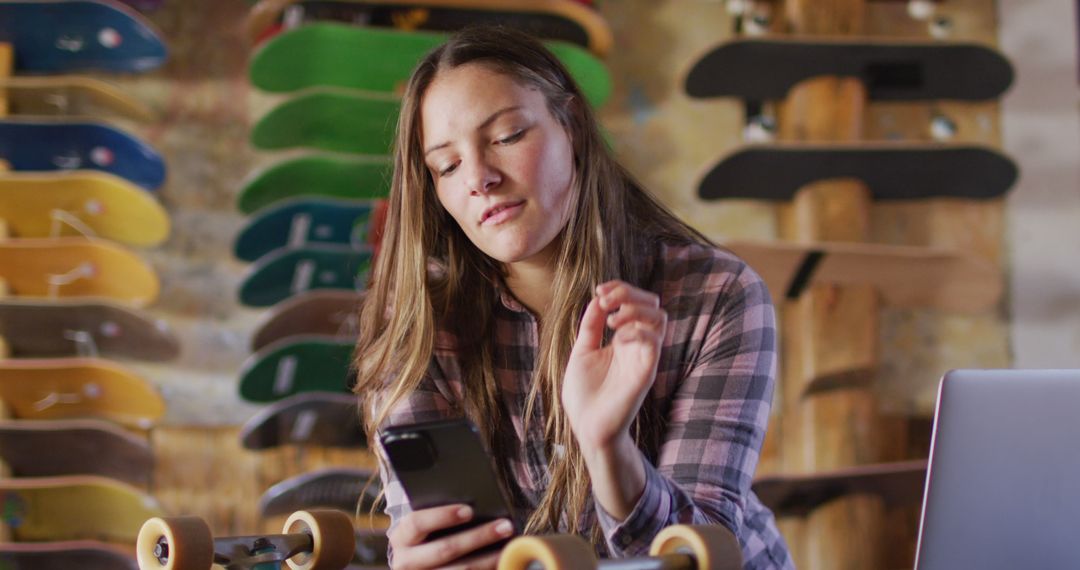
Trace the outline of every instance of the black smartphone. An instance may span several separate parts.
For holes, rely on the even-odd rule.
[[[379,431],[379,440],[392,470],[404,489],[412,509],[416,510],[458,503],[471,505],[474,512],[473,518],[464,524],[432,533],[427,537],[428,541],[502,518],[515,520],[508,500],[476,427],[468,419],[452,419],[389,427]],[[495,551],[507,543],[508,539],[477,552]]]

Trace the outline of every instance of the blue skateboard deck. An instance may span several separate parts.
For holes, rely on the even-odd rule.
[[[159,33],[133,9],[122,4],[100,0],[47,0],[43,1],[0,1],[0,42],[12,43],[14,52],[14,68],[17,73],[58,73],[76,70],[114,72],[144,72],[157,68],[165,62],[167,51]]]
[[[293,148],[309,148],[334,152],[374,155],[389,155],[394,138],[396,122],[400,111],[400,101],[391,98],[366,96],[351,92],[321,89],[302,93],[283,102],[261,118],[251,131],[251,144],[259,150],[277,150]]]
[[[147,143],[128,133],[104,124],[88,122],[76,122],[0,120],[0,159],[8,162],[13,171],[40,171],[85,169],[102,171],[122,177],[148,190],[158,189],[165,182],[165,164],[160,154]]]
[[[298,293],[315,289],[337,289],[358,290],[363,288],[373,255],[371,250],[358,251],[350,246],[318,244],[297,248],[282,248],[265,255],[256,262],[241,284],[239,296],[242,304],[255,307],[271,306]]]
[[[237,206],[242,213],[249,214],[282,200],[301,197],[319,197],[345,199],[374,199],[388,197],[393,166],[384,158],[355,157],[331,154],[312,154],[283,161],[253,173],[245,182],[238,195]]]
[[[250,356],[241,368],[238,390],[241,397],[250,402],[273,402],[304,392],[325,392],[348,393],[351,382],[351,365],[355,342],[329,337],[310,336],[289,338],[273,344]]]
[[[256,212],[237,237],[234,249],[235,256],[241,260],[252,262],[276,249],[287,247],[299,247],[318,243],[348,245],[356,249],[365,249],[368,236],[368,225],[374,206],[370,201],[350,201],[309,198],[291,200],[275,204]]]

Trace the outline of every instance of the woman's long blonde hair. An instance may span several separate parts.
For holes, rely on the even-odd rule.
[[[421,61],[408,83],[403,97],[394,150],[394,172],[382,245],[361,310],[355,365],[357,372],[356,392],[361,398],[365,426],[371,440],[390,412],[416,389],[431,364],[437,329],[452,333],[462,370],[463,396],[459,411],[480,426],[504,481],[510,476],[507,451],[516,444],[494,375],[494,334],[493,309],[504,272],[501,264],[476,248],[441,206],[423,156],[420,122],[421,99],[438,73],[470,63],[484,65],[544,94],[550,112],[568,133],[573,146],[575,172],[569,219],[558,238],[552,303],[541,326],[539,352],[524,418],[543,422],[551,480],[537,508],[527,520],[526,533],[560,531],[580,533],[591,524],[583,518],[591,497],[589,476],[561,404],[561,381],[583,312],[596,285],[614,278],[641,285],[651,269],[648,265],[660,240],[709,242],[702,235],[679,220],[636,183],[628,172],[611,157],[590,107],[562,64],[542,45],[525,34],[502,28],[476,28],[459,32]],[[641,446],[656,431],[641,424],[655,422],[639,416],[634,432]],[[601,540],[593,524],[592,541]]]

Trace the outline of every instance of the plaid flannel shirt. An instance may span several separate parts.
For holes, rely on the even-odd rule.
[[[776,336],[774,311],[764,282],[743,262],[728,252],[701,245],[662,243],[657,245],[658,264],[644,287],[657,294],[669,318],[655,382],[643,405],[652,407],[653,417],[662,418],[663,430],[658,449],[642,448],[646,475],[645,490],[628,517],[620,522],[593,504],[586,515],[591,523],[600,525],[606,539],[606,550],[597,554],[617,557],[645,555],[652,539],[662,528],[674,524],[722,524],[734,533],[741,545],[746,569],[793,568],[789,553],[772,516],[750,489],[768,421],[776,374]],[[542,421],[528,422],[529,433],[522,416],[538,352],[539,331],[536,317],[505,290],[495,308],[497,346],[493,361],[505,364],[494,371],[519,444],[509,461],[515,480],[505,482],[511,490],[520,528],[526,516],[534,509],[550,481]],[[461,372],[454,352],[450,333],[440,332],[427,377],[410,397],[395,408],[386,424],[392,425],[460,416]],[[410,511],[404,491],[387,469],[381,469],[389,515],[393,524]]]

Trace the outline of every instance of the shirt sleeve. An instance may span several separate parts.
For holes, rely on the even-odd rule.
[[[775,313],[764,282],[745,265],[741,271],[724,285],[714,301],[703,303],[700,318],[709,321],[703,343],[687,372],[677,383],[655,466],[642,455],[646,476],[644,492],[626,519],[620,522],[597,505],[598,518],[606,538],[608,550],[615,556],[635,556],[647,553],[650,542],[661,529],[673,524],[722,524],[740,538],[745,504],[763,443],[775,384],[776,362]]]
[[[446,395],[449,390],[437,358],[433,358],[428,371],[413,393],[398,404],[390,414],[382,427],[438,420],[458,416]],[[387,534],[393,529],[402,518],[411,512],[407,496],[391,469],[380,458],[379,465],[379,473],[384,492],[385,507],[384,512],[391,519]],[[388,545],[388,560],[392,563],[393,551]]]

